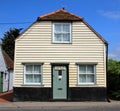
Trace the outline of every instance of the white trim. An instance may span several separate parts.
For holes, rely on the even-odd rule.
[[[24,83],[22,84],[27,85],[42,85],[42,77],[43,73],[42,66],[43,68],[42,64],[37,64],[39,63],[36,64],[32,63],[34,64],[30,63],[31,64],[28,63],[26,64],[24,64]],[[41,73],[40,73],[37,75],[41,75],[41,82],[39,83],[27,83],[26,80],[26,65],[39,65],[41,68]]]
[[[106,49],[107,51],[105,44],[104,47],[104,76],[105,88],[107,86],[106,81],[106,60],[107,62],[106,57]]]
[[[52,38],[52,42],[55,43],[59,43],[57,44],[62,43],[71,43],[72,41],[72,34],[71,23],[69,22],[54,22],[53,25],[52,31],[53,29]],[[70,35],[70,41],[55,41],[55,35],[54,37],[55,29],[55,24],[69,24],[70,28],[70,33],[69,31]]]
[[[77,62],[74,64],[79,65],[97,65],[99,63],[97,62]]]

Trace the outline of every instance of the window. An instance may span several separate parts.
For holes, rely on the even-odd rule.
[[[78,83],[81,84],[95,84],[95,65],[77,65],[79,66],[78,69]]]
[[[42,74],[42,66],[38,64],[26,64],[24,68],[24,84],[41,84]]]
[[[70,43],[71,41],[71,24],[69,23],[53,23],[53,42],[56,43]]]

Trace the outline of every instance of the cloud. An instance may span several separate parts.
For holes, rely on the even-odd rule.
[[[109,53],[108,56],[109,59],[115,59],[117,56],[117,54],[115,54]]]
[[[97,11],[99,14],[108,18],[115,19],[120,19],[120,11],[108,11],[101,10]]]
[[[110,59],[120,60],[120,45],[117,45],[117,47],[111,51],[109,51],[108,56],[109,60]]]

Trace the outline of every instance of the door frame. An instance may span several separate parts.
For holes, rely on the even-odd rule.
[[[0,93],[4,92],[3,91],[3,72],[0,72]]]
[[[52,71],[51,75],[51,79],[52,91],[52,100],[58,100],[56,101],[64,100],[68,100],[68,96],[69,82],[69,63],[51,63],[51,73]],[[66,86],[67,90],[66,88],[66,95],[67,95],[66,99],[54,99],[53,96],[53,67],[56,66],[65,66],[67,70],[66,73],[67,74],[66,77],[66,84],[67,82]]]

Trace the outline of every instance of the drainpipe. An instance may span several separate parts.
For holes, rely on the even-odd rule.
[[[107,83],[108,79],[108,44],[106,44],[106,89],[107,87],[106,91],[107,101],[110,102],[112,101],[109,100],[108,93],[108,81]]]

